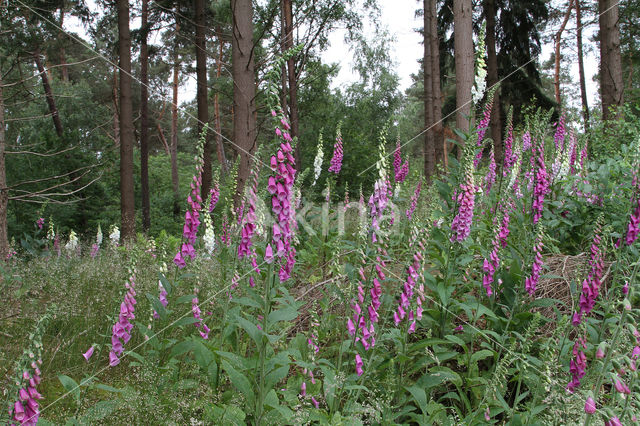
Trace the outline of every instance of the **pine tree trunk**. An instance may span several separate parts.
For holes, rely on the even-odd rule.
[[[618,0],[599,0],[600,46],[601,57],[600,66],[600,72],[603,120],[613,119],[609,110],[613,106],[621,106],[623,102],[623,83],[620,44],[619,19]]]
[[[233,20],[232,51],[232,74],[235,82],[233,95],[234,115],[234,139],[238,146],[240,158],[237,191],[235,198],[236,205],[238,205],[243,193],[245,184],[249,176],[251,156],[256,148],[256,136],[255,95],[256,91],[254,69],[253,46],[253,24],[252,19],[253,13],[251,0],[231,0],[231,9]]]
[[[140,110],[141,117],[140,140],[140,159],[142,220],[143,232],[148,232],[150,228],[150,204],[148,167],[149,151],[148,141],[149,137],[148,126],[149,128],[148,105],[148,47],[147,43],[148,33],[148,0],[142,0],[141,26],[142,32],[142,38],[140,50],[141,81]]]
[[[195,0],[195,9],[196,17],[195,24],[196,34],[195,39],[196,61],[197,89],[198,133],[200,135],[204,127],[209,121],[208,99],[207,72],[206,33],[205,10],[205,0]],[[211,185],[212,178],[211,159],[211,149],[209,140],[211,132],[207,132],[204,146],[201,196],[203,200],[207,198]]]
[[[432,0],[424,0],[423,5],[423,46],[424,50],[423,57],[423,76],[424,98],[424,124],[426,131],[424,137],[423,155],[424,159],[424,175],[429,183],[435,171],[435,159],[434,130],[432,127],[434,122],[433,111],[433,89],[432,66],[433,58],[431,52],[431,8],[430,4]]]
[[[53,96],[51,87],[49,83],[49,78],[40,58],[41,52],[38,46],[33,53],[33,57],[37,68],[41,78],[44,91],[50,114],[52,118],[57,136],[61,138],[63,135],[63,129],[56,104]]]
[[[490,88],[498,83],[498,72],[495,30],[496,25],[495,18],[496,20],[495,0],[484,0],[484,8],[486,23],[487,68],[487,79],[488,87]],[[501,167],[503,163],[504,151],[502,136],[501,106],[500,104],[499,89],[494,93],[494,102],[492,108],[492,115],[490,123],[491,134],[494,144],[495,159],[497,164]]]
[[[291,138],[299,136],[299,123],[298,112],[297,89],[297,77],[295,69],[295,61],[293,57],[290,57],[287,62],[288,81],[289,91],[289,108],[290,114],[289,116],[291,128]],[[286,50],[293,48],[293,29],[292,0],[283,0],[285,24],[285,37],[284,41]],[[297,168],[301,170],[301,164],[300,141],[295,145],[295,157]]]
[[[562,102],[560,90],[560,70],[561,50],[560,52],[561,44],[561,37],[564,30],[568,22],[570,17],[573,4],[573,0],[569,0],[569,3],[562,24],[555,36],[555,60],[554,83],[554,89],[556,102],[561,108]]]
[[[135,205],[133,171],[133,144],[134,138],[131,81],[131,43],[129,25],[129,5],[128,0],[117,0],[119,44],[120,90],[120,180],[121,202],[121,238],[123,242],[130,241],[136,238],[135,215]]]
[[[579,72],[580,87],[582,104],[582,112],[585,130],[589,130],[589,113],[588,100],[586,90],[586,84],[584,66],[584,61],[582,37],[581,4],[581,0],[575,0],[576,10],[577,38],[577,49]]]
[[[113,72],[112,89],[112,93],[113,115],[113,124],[114,140],[114,144],[119,147],[120,145],[120,126],[119,121],[118,90],[118,86],[117,69],[114,69]]]
[[[216,139],[218,148],[219,158],[221,165],[222,174],[226,174],[228,170],[226,155],[224,149],[222,138],[221,120],[219,104],[219,91],[216,89],[214,96],[214,115],[216,131]],[[223,43],[222,30],[218,26],[217,31],[219,43],[219,49],[217,61],[216,78],[220,80],[222,66],[223,54]]]
[[[7,223],[8,193],[6,176],[5,153],[6,148],[5,129],[5,112],[4,103],[2,74],[0,71],[0,260],[6,259],[9,252],[9,247]]]
[[[173,212],[174,216],[179,216],[180,210],[180,206],[179,201],[180,197],[179,190],[179,180],[177,158],[178,134],[178,113],[179,91],[178,93],[179,83],[180,59],[178,51],[177,42],[174,47],[173,56],[173,67],[172,98],[171,113],[172,111],[171,128],[170,159],[171,163],[171,174],[173,194]],[[176,37],[179,32],[180,28],[179,24],[176,20],[175,27],[175,31]]]
[[[431,0],[430,5],[431,12],[429,16],[431,29],[430,33],[431,51],[432,80],[433,108],[433,119],[435,123],[434,129],[434,141],[435,163],[439,163],[444,167],[446,163],[446,154],[444,133],[444,129],[442,121],[442,99],[440,75],[440,41],[437,24],[437,1]]]
[[[474,49],[472,35],[472,9],[471,0],[454,0],[454,49],[456,80],[456,125],[458,129],[465,132],[469,131],[472,100],[471,91],[473,86],[474,74]],[[461,157],[462,150],[458,149],[458,157]]]

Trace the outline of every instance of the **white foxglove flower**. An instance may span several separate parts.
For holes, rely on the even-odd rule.
[[[65,245],[65,249],[70,252],[74,253],[78,245],[78,239],[76,233],[72,230],[71,230],[67,244]]]
[[[322,170],[323,158],[323,146],[322,133],[320,133],[318,142],[317,147],[317,152],[316,156],[314,160],[314,179],[311,186],[315,186],[316,182],[320,175]]]
[[[486,64],[484,57],[486,53],[485,43],[486,27],[486,23],[483,23],[478,39],[478,45],[476,49],[477,59],[477,66],[475,78],[475,84],[472,90],[472,98],[474,103],[477,104],[483,97],[487,87],[486,80],[487,75]]]
[[[99,224],[96,237],[96,243],[99,248],[102,243],[103,239],[103,235],[102,233],[100,224]]]
[[[112,245],[114,246],[118,246],[120,238],[120,232],[119,228],[115,225],[113,225],[109,237]]]

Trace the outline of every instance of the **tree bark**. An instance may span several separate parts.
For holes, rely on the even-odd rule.
[[[488,89],[499,83],[496,44],[496,17],[495,0],[484,0],[484,8],[486,23],[487,68],[487,77]],[[492,115],[490,123],[491,134],[494,144],[494,148],[496,164],[502,167],[504,156],[504,150],[502,138],[501,105],[500,106],[499,88],[494,95],[494,100],[492,108]]]
[[[577,38],[577,49],[579,72],[579,79],[582,104],[582,112],[585,130],[589,130],[589,113],[588,100],[586,90],[586,84],[584,66],[584,61],[582,37],[581,4],[581,0],[575,0],[576,12]]]
[[[129,25],[129,5],[128,0],[117,0],[118,24],[119,43],[118,48],[119,52],[120,84],[120,176],[121,206],[121,238],[123,242],[130,241],[136,237],[135,215],[135,205],[133,171],[133,143],[134,139],[131,82],[131,43]]]
[[[600,62],[600,72],[603,120],[613,119],[609,110],[613,106],[621,106],[623,102],[623,83],[620,47],[619,17],[618,0],[599,0],[600,46],[601,57]]]
[[[219,104],[219,91],[216,89],[214,96],[214,114],[216,133],[216,138],[222,173],[227,174],[228,170],[226,155],[224,149],[222,138],[221,120]],[[219,48],[216,69],[216,78],[220,80],[223,57],[223,46],[224,42],[221,28],[218,26],[217,31],[219,44]]]
[[[195,24],[196,34],[195,38],[196,60],[197,90],[198,132],[199,136],[204,128],[209,121],[208,98],[207,73],[206,33],[205,10],[205,0],[195,0],[195,7],[196,17]],[[211,161],[210,130],[206,136],[204,146],[201,196],[203,200],[207,197],[211,186],[212,176]],[[220,153],[218,151],[218,158],[220,159]]]
[[[148,232],[150,228],[150,206],[149,183],[148,165],[149,153],[149,147],[148,143],[149,137],[148,126],[149,128],[148,105],[148,47],[147,43],[148,33],[148,0],[142,0],[141,26],[142,34],[142,38],[140,50],[141,82],[140,109],[141,118],[140,139],[140,159],[142,220],[143,232]]]
[[[472,100],[471,89],[472,91],[474,76],[474,49],[472,35],[472,7],[471,0],[454,0],[454,49],[456,80],[456,125],[458,129],[465,132],[469,131]],[[458,149],[458,156],[461,157],[462,149]]]
[[[4,103],[2,74],[0,71],[0,259],[2,260],[6,259],[9,252],[9,247],[7,223],[8,193],[6,177],[5,152],[6,148],[5,129],[5,112]]]
[[[569,0],[569,3],[561,26],[557,32],[555,36],[555,63],[554,80],[554,84],[555,100],[559,107],[562,107],[562,102],[560,90],[560,65],[561,53],[560,49],[561,37],[564,30],[570,18],[571,12],[573,5],[573,0]]]
[[[289,91],[289,116],[291,128],[291,138],[299,137],[299,122],[298,113],[297,90],[297,77],[295,69],[295,61],[293,57],[290,57],[287,62],[288,81]],[[282,4],[284,9],[283,13],[285,20],[285,37],[284,42],[286,50],[293,48],[293,27],[292,0],[283,0]],[[295,157],[297,168],[301,170],[301,164],[300,141],[298,140],[295,146]]]
[[[118,98],[118,84],[117,71],[115,68],[113,71],[112,94],[112,100],[114,112],[113,113],[113,120],[114,142],[117,147],[120,145],[120,130]]]
[[[251,0],[231,0],[231,9],[233,20],[232,51],[232,72],[235,83],[233,96],[234,116],[234,138],[238,146],[240,158],[237,191],[235,198],[236,205],[238,205],[243,193],[246,182],[249,176],[251,157],[256,148],[256,134],[255,97],[256,89],[255,82],[253,48],[253,26],[252,17],[253,13]]]
[[[173,212],[174,216],[179,216],[180,210],[179,197],[180,199],[179,188],[179,180],[177,160],[178,132],[178,111],[179,91],[178,93],[179,83],[180,60],[177,42],[174,47],[173,56],[173,65],[172,102],[171,109],[172,113],[171,126],[171,137],[170,150],[171,172],[173,195]],[[180,30],[179,22],[176,19],[175,28],[176,37]]]
[[[424,137],[423,155],[424,159],[424,175],[429,183],[435,171],[435,157],[434,134],[433,126],[434,122],[433,111],[433,87],[432,64],[433,58],[431,52],[431,7],[430,3],[434,0],[424,0],[423,5],[423,76],[424,98],[424,124],[426,131]]]
[[[437,19],[437,1],[433,0],[430,3],[431,14],[430,12],[430,23],[431,29],[430,33],[431,51],[432,80],[433,100],[433,119],[435,123],[434,129],[434,142],[435,160],[436,164],[441,163],[444,168],[446,163],[445,154],[446,156],[444,130],[442,119],[442,98],[440,76],[440,40],[438,32]]]
[[[41,78],[44,91],[50,114],[52,118],[57,136],[62,138],[63,134],[63,129],[56,104],[52,92],[47,73],[40,58],[41,52],[38,46],[33,53],[33,57],[37,68]]]

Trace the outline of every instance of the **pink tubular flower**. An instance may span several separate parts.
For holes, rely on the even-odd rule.
[[[86,352],[81,355],[86,359],[87,363],[93,354],[94,352],[94,346],[91,346]]]
[[[514,138],[513,134],[512,111],[513,110],[509,110],[508,125],[507,135],[503,143],[504,145],[503,177],[507,177],[509,174],[517,159],[517,155],[513,151],[513,144]],[[525,149],[523,146],[523,152]],[[529,138],[530,141],[530,135]]]
[[[328,171],[339,175],[342,166],[343,154],[343,142],[342,140],[340,126],[338,126],[337,131],[336,141],[334,145],[334,152],[331,160],[330,161],[330,166]]]
[[[533,213],[533,223],[535,224],[538,222],[542,215],[544,199],[549,191],[549,182],[544,159],[544,141],[540,141],[537,151],[537,156],[536,185],[534,189],[534,197],[532,205]]]
[[[134,311],[136,303],[135,280],[135,274],[132,274],[129,279],[125,284],[127,291],[125,295],[124,300],[121,304],[119,318],[112,328],[112,347],[109,354],[110,366],[116,366],[120,361],[119,356],[123,353],[124,349],[123,345],[130,340],[133,327],[131,320],[135,319]]]
[[[583,338],[578,338],[574,345],[573,352],[574,358],[570,362],[570,373],[572,374],[572,378],[571,382],[567,385],[566,389],[572,394],[579,385],[580,387],[580,379],[585,375],[585,371],[587,366],[586,355],[582,349],[586,349],[586,344]]]
[[[203,339],[208,339],[209,332],[210,330],[207,325],[202,322],[201,313],[199,306],[199,301],[196,295],[192,300],[192,310],[193,316],[197,321],[194,323],[195,327],[200,329],[202,326],[202,330],[198,330],[200,334]],[[197,295],[197,288],[196,293]]]
[[[536,288],[539,281],[540,275],[542,268],[543,263],[541,254],[543,247],[542,237],[541,232],[538,232],[535,243],[534,248],[534,261],[532,265],[532,271],[530,276],[526,278],[525,283],[525,288],[531,297],[535,292]]]
[[[493,145],[490,151],[490,157],[488,169],[487,173],[484,180],[485,186],[485,190],[487,193],[490,191],[496,180],[496,165]]]
[[[573,129],[572,128],[570,135],[570,150],[571,148],[570,157],[570,172],[573,176],[576,172],[577,150],[577,142],[575,133]]]
[[[269,179],[268,191],[272,196],[272,209],[275,219],[272,230],[272,243],[276,250],[276,256],[280,261],[279,277],[281,282],[287,281],[291,274],[295,261],[296,251],[292,244],[295,225],[295,203],[293,191],[293,186],[296,174],[295,163],[288,130],[285,130],[282,135],[283,142],[281,142],[276,154],[271,157],[271,169],[274,174]],[[281,121],[286,119],[280,117]]]
[[[407,269],[407,277],[403,285],[403,290],[400,296],[398,307],[394,315],[394,320],[397,327],[406,317],[409,323],[408,334],[412,334],[415,330],[416,324],[416,319],[421,319],[422,315],[422,304],[425,300],[423,295],[424,291],[423,284],[420,284],[419,291],[414,290],[421,278],[420,272],[423,268],[422,263],[424,256],[426,238],[424,237],[417,243],[417,247],[413,257],[413,263]],[[414,295],[418,295],[415,298],[415,305],[411,303],[414,299]]]
[[[586,401],[584,409],[585,413],[590,414],[594,414],[596,410],[596,407],[595,402],[591,396],[589,396]]]
[[[166,307],[168,305],[168,301],[166,297],[169,294],[163,286],[160,280],[158,281],[159,295],[159,300],[162,305],[162,306]],[[153,316],[155,319],[159,319],[159,315],[154,309]]]
[[[601,285],[601,280],[603,272],[603,261],[604,255],[599,246],[601,239],[601,226],[598,222],[591,247],[591,257],[589,261],[589,273],[582,283],[582,291],[579,304],[580,310],[573,315],[573,325],[576,326],[580,324],[584,316],[588,315],[594,307],[597,298],[599,294],[599,289]]]
[[[411,220],[413,214],[417,206],[418,200],[420,196],[421,191],[421,187],[422,181],[419,181],[412,197],[411,198],[411,203],[409,207],[406,211],[406,216],[408,220]]]
[[[640,182],[636,186],[635,195],[632,204],[635,204],[633,211],[630,216],[628,226],[627,233],[625,238],[625,242],[627,246],[631,246],[635,241],[640,233]]]
[[[368,203],[370,209],[370,213],[372,221],[372,241],[375,242],[378,240],[378,236],[380,229],[380,224],[379,222],[388,204],[389,191],[390,189],[386,180],[378,179],[374,184],[374,192],[370,197]]]
[[[483,117],[478,124],[476,130],[478,139],[477,140],[477,146],[482,148],[485,135],[490,123],[493,101],[495,90],[489,90],[483,112]],[[475,158],[473,164],[476,169],[482,158],[483,153],[481,149]]]
[[[45,220],[44,218],[40,217],[37,221],[36,223],[39,229],[42,231]]]
[[[255,214],[257,198],[258,175],[257,171],[258,167],[257,164],[251,169],[252,185],[248,190],[247,201],[248,204],[246,212],[243,218],[244,224],[241,231],[241,239],[238,248],[238,258],[241,259],[251,254],[252,238],[255,231],[255,226],[256,218]]]
[[[356,370],[358,376],[361,376],[363,373],[363,368],[362,370],[363,363],[362,359],[360,355],[361,354],[356,354],[355,358]]]
[[[195,242],[200,222],[199,218],[202,200],[200,193],[200,188],[202,183],[203,163],[204,165],[203,155],[201,154],[196,157],[196,174],[193,176],[191,184],[191,192],[187,199],[189,205],[185,215],[185,222],[183,228],[183,236],[186,242],[182,244],[180,251],[174,258],[174,262],[178,268],[183,269],[186,265],[186,258],[194,259],[196,255],[193,245]]]
[[[472,169],[467,168],[464,178],[465,178],[464,182],[460,184],[460,191],[457,196],[457,200],[459,207],[458,212],[453,221],[451,227],[452,231],[451,242],[455,241],[462,242],[470,235],[470,231],[473,218],[474,210],[476,187],[474,181]]]
[[[605,426],[623,426],[623,425],[619,419],[617,418],[619,417],[614,416],[614,417],[609,420],[610,421],[605,421]]]
[[[219,181],[216,177],[213,188],[210,189],[210,196],[209,213],[211,213],[215,208],[219,199],[220,193],[219,185]]]
[[[396,144],[396,148],[394,152],[394,162],[393,160],[395,182],[400,183],[404,181],[408,175],[409,167],[408,158],[403,164],[402,162],[401,151],[400,140],[398,139]]]

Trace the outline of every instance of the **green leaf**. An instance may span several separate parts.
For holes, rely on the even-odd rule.
[[[180,319],[174,323],[173,323],[172,327],[179,327],[192,324],[199,322],[199,320],[192,316],[188,316]]]
[[[74,396],[78,404],[80,400],[80,388],[76,381],[68,376],[60,374],[58,378],[61,383],[66,391]]]
[[[222,359],[222,366],[223,370],[227,373],[232,383],[238,390],[244,394],[247,401],[247,405],[252,408],[255,404],[255,395],[249,381],[245,376],[230,365],[228,361]]]
[[[116,393],[122,393],[125,391],[108,385],[102,384],[96,384],[92,387],[109,392]]]
[[[281,321],[291,321],[297,318],[298,314],[297,310],[291,307],[287,307],[271,312],[268,317],[268,320],[271,325],[275,324]]]
[[[192,301],[196,296],[192,294],[188,295],[186,295],[179,297],[176,301],[177,304],[190,303],[192,303]]]
[[[150,302],[153,308],[159,315],[163,321],[166,317],[166,310],[165,308],[160,301],[157,296],[153,295],[150,293],[146,293],[145,295],[146,297]]]
[[[170,353],[170,358],[176,357],[193,350],[195,345],[193,340],[186,340],[179,343],[174,346],[173,347]]]
[[[457,336],[451,335],[446,335],[445,338],[446,339],[464,348],[466,348],[466,344],[462,339]]]
[[[237,321],[241,328],[243,328],[247,333],[254,341],[257,347],[260,347],[262,339],[264,332],[257,328],[257,326],[248,320],[240,316],[237,316]]]
[[[477,363],[479,361],[488,357],[494,356],[493,355],[493,351],[492,351],[485,349],[473,353],[470,360],[471,364]]]
[[[417,403],[423,414],[427,414],[427,398],[425,390],[415,385],[409,387],[404,388],[411,393],[414,399]]]
[[[173,293],[172,292],[172,287],[173,287],[169,281],[163,273],[159,272],[158,273],[158,277],[160,282],[167,292],[169,294]]]
[[[285,365],[272,371],[265,376],[265,390],[272,388],[275,384],[279,382],[286,377],[290,369],[289,365]]]
[[[240,305],[254,307],[258,309],[262,309],[262,306],[256,301],[248,297],[244,297],[236,298],[234,297],[232,300],[233,303],[240,304]]]

